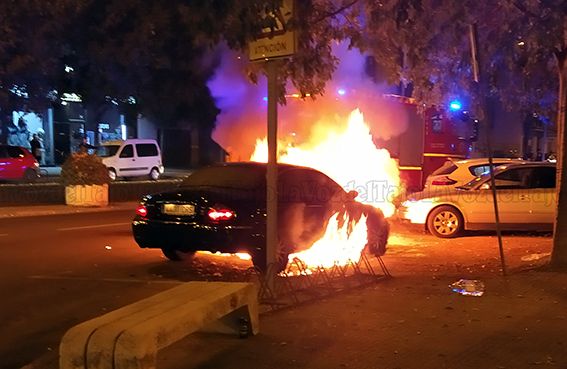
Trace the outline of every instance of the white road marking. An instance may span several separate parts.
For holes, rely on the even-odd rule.
[[[85,281],[108,282],[133,283],[160,284],[173,284],[178,285],[184,283],[179,281],[155,280],[140,279],[126,278],[95,278],[83,277],[61,276],[35,275],[27,277],[33,279],[58,280],[80,280]]]
[[[74,230],[91,229],[109,227],[122,226],[132,224],[129,222],[127,223],[118,223],[104,224],[96,225],[82,226],[76,227],[60,228],[56,230],[58,231],[70,231]]]

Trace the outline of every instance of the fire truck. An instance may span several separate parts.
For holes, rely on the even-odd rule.
[[[434,106],[425,107],[419,105],[414,99],[395,95],[383,95],[387,104],[394,104],[399,110],[400,106],[406,112],[407,120],[407,128],[401,134],[386,140],[376,140],[379,147],[386,148],[393,158],[397,159],[401,178],[408,192],[413,192],[422,190],[427,177],[449,159],[467,159],[471,146],[470,125],[464,120],[454,117],[444,109]]]

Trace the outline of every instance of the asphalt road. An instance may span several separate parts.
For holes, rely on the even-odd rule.
[[[112,212],[6,219],[0,221],[0,288],[3,298],[0,307],[0,368],[11,369],[18,368],[44,357],[56,357],[59,341],[66,330],[79,323],[189,280],[232,280],[244,278],[250,263],[242,260],[199,256],[192,264],[168,262],[158,250],[141,250],[133,241],[130,230],[131,211]],[[424,272],[411,267],[417,258],[423,260],[423,268],[436,273],[473,273],[466,261],[470,256],[482,260],[476,267],[499,273],[499,260],[494,236],[490,234],[478,234],[458,240],[442,240],[399,225],[394,225],[389,247],[385,260],[394,275]],[[531,263],[545,256],[551,243],[549,237],[538,235],[512,235],[506,246],[514,245],[508,256],[516,262],[531,255]],[[435,271],[435,264],[427,260],[427,255],[445,255],[452,260],[455,270]]]

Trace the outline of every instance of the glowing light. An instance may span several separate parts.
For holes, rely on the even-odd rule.
[[[263,99],[263,101],[267,102],[268,101],[268,97],[266,96],[264,96]]]
[[[346,94],[346,90],[342,88],[339,88],[337,92],[340,96],[344,96]]]
[[[461,101],[455,100],[451,102],[449,106],[452,111],[457,111],[461,109],[462,107]]]

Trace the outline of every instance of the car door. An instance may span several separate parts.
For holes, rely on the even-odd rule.
[[[283,169],[279,175],[278,194],[278,211],[279,237],[286,247],[293,247],[294,251],[301,251],[307,249],[316,241],[324,235],[328,221],[334,211],[337,193],[344,192],[340,186],[322,173],[304,168]]]
[[[533,173],[530,192],[527,196],[530,196],[531,211],[534,224],[548,227],[553,225],[556,212],[556,168],[552,166],[533,167]]]
[[[534,220],[531,211],[530,196],[527,195],[532,174],[532,169],[528,167],[514,167],[500,173],[495,176],[495,181],[500,223],[505,227],[509,225],[532,223]],[[472,194],[467,194],[470,198],[467,205],[466,203],[467,222],[491,225],[495,224],[495,219],[493,195],[489,178]]]
[[[136,161],[142,175],[146,175],[149,174],[152,167],[157,167],[158,150],[156,145],[152,143],[137,143],[135,146],[137,156]]]
[[[123,146],[118,155],[118,163],[117,167],[118,171],[118,175],[122,177],[143,175],[143,172],[137,163],[133,144],[128,144]]]
[[[8,155],[7,146],[0,146],[0,179],[10,179],[15,178],[14,171],[14,159]]]

